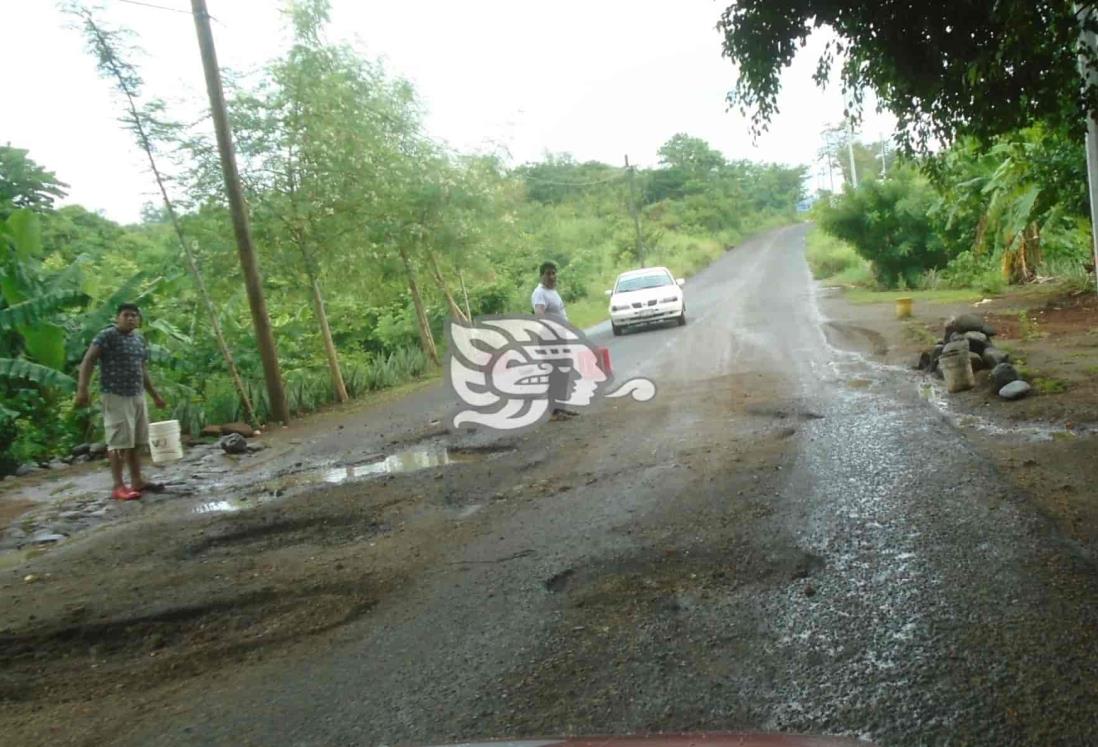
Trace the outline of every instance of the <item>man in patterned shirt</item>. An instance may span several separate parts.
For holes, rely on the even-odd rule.
[[[145,392],[152,396],[158,408],[166,404],[153,385],[147,369],[148,349],[146,342],[137,330],[141,320],[140,310],[135,304],[125,303],[118,307],[115,323],[98,334],[89,348],[80,366],[76,405],[85,407],[90,400],[88,388],[94,366],[99,361],[103,419],[113,481],[112,499],[133,500],[141,497],[141,490],[158,487],[143,481],[140,469],[140,447],[148,441],[148,422]],[[130,488],[124,482],[124,463],[128,463],[130,474]]]

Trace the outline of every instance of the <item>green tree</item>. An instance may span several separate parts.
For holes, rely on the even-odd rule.
[[[723,35],[723,54],[738,67],[738,81],[728,100],[752,114],[756,129],[764,128],[776,112],[781,73],[816,28],[831,28],[836,36],[819,61],[816,78],[823,84],[837,60],[845,92],[859,103],[864,88],[874,89],[882,105],[894,114],[909,143],[928,147],[933,142],[951,142],[962,133],[986,137],[1016,130],[1040,119],[1081,134],[1085,111],[1098,110],[1098,90],[1091,84],[1083,97],[1078,67],[1079,22],[1075,6],[1092,7],[1093,3],[1075,3],[1068,0],[1002,0],[993,3],[972,1],[944,3],[868,3],[857,0],[743,0],[725,8],[717,26]]]
[[[54,173],[43,168],[28,157],[28,151],[8,145],[0,146],[0,219],[5,218],[15,210],[24,208],[42,212],[52,208],[54,200],[65,197],[67,185],[59,181]]]
[[[915,167],[897,168],[890,179],[864,182],[821,205],[818,211],[820,226],[830,234],[851,244],[860,255],[871,262],[878,281],[885,287],[894,287],[902,281],[909,287],[915,287],[925,270],[944,267],[951,258],[929,215],[936,196],[928,180]]]

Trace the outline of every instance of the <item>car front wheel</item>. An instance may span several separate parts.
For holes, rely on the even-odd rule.
[[[622,328],[617,325],[612,323],[611,325],[612,329],[613,336],[620,336],[622,333]]]
[[[682,326],[686,325],[687,321],[685,305],[680,315],[677,319],[678,326]]]

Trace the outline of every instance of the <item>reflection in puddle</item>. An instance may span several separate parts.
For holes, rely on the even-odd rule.
[[[239,511],[254,505],[254,503],[245,499],[229,499],[227,500],[221,500],[205,502],[198,505],[194,508],[194,513],[202,514]]]
[[[362,464],[328,468],[323,471],[322,480],[329,483],[339,483],[351,480],[362,479],[381,475],[411,472],[446,465],[464,460],[441,446],[421,446],[392,454],[381,460]]]
[[[432,445],[414,447],[371,462],[306,470],[286,475],[262,486],[259,494],[208,501],[198,504],[192,511],[198,514],[209,514],[235,512],[249,509],[280,497],[286,488],[301,487],[320,482],[334,484],[392,474],[405,473],[474,460],[475,455],[461,452],[453,452],[442,446]]]

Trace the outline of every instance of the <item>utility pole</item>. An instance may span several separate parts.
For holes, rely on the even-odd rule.
[[[887,143],[885,139],[881,139],[881,151],[879,157],[881,161],[881,176],[882,180],[886,178],[887,172]]]
[[[627,153],[624,160],[629,184],[630,198],[630,207],[634,223],[635,229],[636,253],[640,266],[644,267],[643,250],[641,232],[639,217],[639,211],[637,205],[635,191],[635,169],[629,163]]]
[[[849,131],[847,139],[847,144],[849,161],[851,176],[851,187],[855,190],[858,186],[858,182],[854,154],[853,143],[854,133],[853,122],[848,120],[848,127]]]
[[[289,420],[289,409],[282,382],[277,352],[268,314],[251,236],[248,215],[238,173],[219,69],[205,0],[191,0],[193,14],[205,75],[222,168],[239,256],[250,306],[257,343],[264,371],[271,416],[275,420],[286,424]]]
[[[1092,231],[1092,247],[1095,263],[1095,275],[1098,282],[1098,123],[1095,119],[1095,113],[1087,108],[1086,154]],[[1084,91],[1088,87],[1098,85],[1098,74],[1092,64],[1098,64],[1098,39],[1093,31],[1087,28],[1089,22],[1093,21],[1094,10],[1088,7],[1083,13],[1076,3],[1076,13],[1080,16],[1082,45],[1087,54],[1080,53],[1080,70],[1086,85]]]

